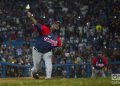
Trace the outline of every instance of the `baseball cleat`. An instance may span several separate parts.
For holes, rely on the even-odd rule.
[[[37,72],[33,72],[35,73],[32,73],[32,77],[35,79],[39,79],[39,74]]]

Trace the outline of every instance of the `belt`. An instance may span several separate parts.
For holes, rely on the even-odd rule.
[[[50,51],[51,51],[51,49],[46,52],[47,51],[43,52],[38,49],[34,47],[34,51],[35,50],[38,52],[42,53],[46,53]]]

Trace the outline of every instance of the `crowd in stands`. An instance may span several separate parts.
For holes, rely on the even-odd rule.
[[[120,61],[120,26],[119,28],[120,22],[120,1],[118,0],[16,0],[10,0],[12,1],[4,0],[0,0],[0,45],[1,43],[0,50],[0,61],[8,62],[16,64],[28,65],[32,65],[31,50],[38,33],[33,31],[31,25],[26,16],[25,10],[25,6],[29,3],[31,8],[30,10],[33,14],[33,15],[38,21],[47,25],[50,26],[54,21],[59,20],[62,24],[60,31],[60,35],[63,42],[63,54],[59,55],[54,55],[53,58],[53,64],[58,64],[73,63],[75,64],[91,62],[91,59],[95,56],[96,56],[98,51],[102,51],[109,62],[118,61]],[[120,67],[119,65],[115,67]]]

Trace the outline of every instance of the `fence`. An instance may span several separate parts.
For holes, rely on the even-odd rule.
[[[25,72],[25,66],[17,64],[13,64],[6,62],[0,62],[0,73],[2,78],[8,77],[6,76],[8,68],[9,67],[19,69],[23,69],[22,73],[25,75],[26,70]]]
[[[0,74],[2,78],[6,78],[7,76],[7,71],[8,69],[7,68],[8,66],[12,68],[16,68],[13,70],[21,70],[21,73],[23,77],[25,77],[29,76],[29,69],[33,66],[26,66],[17,64],[13,64],[5,62],[0,62]],[[53,68],[58,67],[65,67],[66,73],[66,78],[70,78],[70,73],[71,67],[75,67],[73,68],[78,67],[86,66],[85,67],[86,77],[91,77],[91,72],[92,70],[91,63],[85,63],[83,64],[55,64],[54,63]],[[120,63],[120,62],[113,62],[108,64],[115,65],[119,65]],[[43,68],[45,67],[43,66],[42,66]]]

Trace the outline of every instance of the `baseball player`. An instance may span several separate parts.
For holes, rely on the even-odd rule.
[[[106,57],[103,56],[101,51],[99,51],[98,54],[98,56],[93,58],[92,61],[92,66],[93,64],[92,71],[92,77],[97,77],[95,76],[102,75],[100,76],[105,77],[105,73],[107,66],[108,63]]]
[[[35,19],[30,12],[27,12],[27,15],[30,20],[31,20],[34,25],[34,29],[38,31],[39,32],[39,36],[35,43],[35,45],[33,47],[32,51],[33,65],[34,65],[32,69],[31,68],[33,78],[39,79],[39,75],[38,72],[40,68],[40,65],[39,65],[42,58],[45,62],[45,67],[46,75],[45,79],[51,79],[52,69],[52,60],[51,62],[52,54],[52,49],[57,47],[57,48],[61,49],[60,48],[62,45],[60,37],[58,36],[58,32],[60,27],[58,26],[60,26],[60,22],[56,22],[52,24],[50,28],[42,24],[39,24]]]

